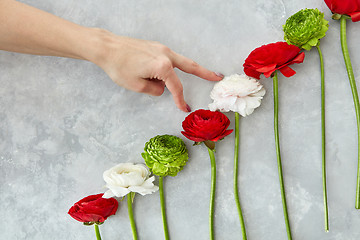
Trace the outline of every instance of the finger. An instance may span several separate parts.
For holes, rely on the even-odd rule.
[[[142,93],[145,93],[154,96],[159,96],[163,94],[165,86],[165,84],[164,82],[160,80],[150,79],[138,79],[133,82],[133,86],[129,88],[131,88],[131,90]]]
[[[184,99],[183,92],[183,87],[181,83],[174,70],[172,68],[168,73],[164,80],[166,86],[169,90],[173,96],[173,99],[177,107],[181,110],[185,112],[189,112],[191,111]]]
[[[174,56],[172,59],[174,67],[176,67],[184,72],[192,74],[204,79],[211,81],[218,81],[222,79],[223,79],[224,75],[220,73],[216,73],[209,70],[203,67],[194,61],[181,55],[174,52]]]

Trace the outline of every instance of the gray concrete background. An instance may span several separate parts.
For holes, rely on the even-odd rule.
[[[208,239],[208,207],[210,184],[210,164],[206,147],[193,145],[181,135],[181,123],[187,115],[176,108],[168,91],[160,97],[152,97],[124,90],[113,83],[101,69],[89,62],[62,58],[25,55],[0,51],[0,158],[1,172],[0,185],[1,239],[95,239],[93,228],[84,226],[66,214],[72,204],[87,195],[104,192],[102,172],[120,162],[143,162],[140,154],[146,141],[157,134],[172,134],[183,138],[188,146],[190,157],[188,164],[176,178],[166,177],[165,186],[168,218],[171,240]],[[225,74],[242,73],[244,60],[253,49],[260,45],[283,40],[282,25],[289,16],[303,8],[319,8],[330,22],[330,28],[321,45],[324,54],[326,71],[327,162],[330,233],[324,233],[321,170],[320,107],[320,76],[318,55],[315,49],[307,52],[304,64],[293,66],[298,74],[288,79],[280,75],[280,128],[283,165],[289,213],[294,239],[313,240],[354,240],[360,238],[360,214],[354,207],[357,156],[356,123],[351,93],[340,47],[339,22],[331,19],[331,14],[323,1],[303,0],[208,1],[170,0],[151,1],[147,0],[63,1],[29,0],[26,3],[82,25],[107,29],[117,34],[158,41],[208,68]],[[252,115],[241,120],[240,193],[249,239],[263,240],[286,239],[279,187],[273,131],[272,79],[261,79],[267,91],[262,104]],[[232,192],[233,134],[217,145],[218,182],[216,199],[215,228],[218,240],[240,239],[241,234]],[[163,239],[158,193],[135,199],[134,211],[140,239]],[[183,83],[185,96],[192,109],[206,108],[211,101],[209,95],[214,83],[177,71]],[[103,239],[132,239],[126,204],[122,201],[116,216],[112,216],[100,228]],[[350,23],[348,27],[348,42],[356,78],[360,82],[360,23]],[[235,115],[228,113],[232,129]]]

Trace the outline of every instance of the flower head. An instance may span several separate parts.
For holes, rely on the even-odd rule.
[[[183,129],[182,134],[189,139],[199,143],[203,142],[207,143],[208,141],[215,142],[222,139],[226,136],[232,133],[233,130],[227,130],[228,126],[230,125],[230,121],[223,113],[219,112],[213,112],[209,110],[200,109],[193,112],[186,117],[182,124]]]
[[[145,145],[144,152],[141,154],[144,159],[146,164],[155,175],[161,176],[165,176],[169,175],[172,176],[176,176],[178,172],[182,170],[186,163],[188,159],[188,152],[185,144],[182,139],[175,136],[169,135],[159,135],[150,139]]]
[[[325,0],[326,4],[333,13],[344,15],[349,15],[352,19],[353,23],[354,22],[360,21],[360,0]]]
[[[84,198],[77,202],[69,209],[68,214],[75,219],[87,225],[91,225],[95,223],[100,224],[104,222],[108,217],[115,214],[118,208],[118,201],[112,197],[107,199],[103,198],[102,199],[103,193],[95,195],[91,195]]]
[[[278,42],[260,46],[262,47],[257,48],[250,53],[244,64],[244,72],[249,76],[259,79],[261,74],[268,78],[278,69],[284,76],[289,77],[293,76],[296,72],[289,67],[291,64],[303,62],[305,55],[302,51],[300,54],[301,49],[296,46],[287,44],[286,42]]]
[[[122,197],[126,195],[131,192],[138,193],[142,195],[150,194],[158,190],[158,187],[153,184],[155,178],[154,176],[150,177],[150,172],[147,167],[143,164],[121,163],[105,171],[103,174],[104,181],[106,182],[106,187],[110,189],[104,193],[106,194],[102,197],[107,198],[115,196],[118,197]]]
[[[328,21],[324,19],[324,14],[317,9],[304,9],[299,11],[287,19],[286,23],[283,28],[285,34],[284,38],[287,43],[292,44],[304,49],[309,50],[314,46],[316,46],[320,43],[319,39],[323,38],[325,36],[328,29]]]
[[[209,109],[212,111],[220,110],[222,112],[226,112],[230,111],[237,112],[244,117],[251,114],[255,108],[259,107],[262,99],[266,92],[262,85],[254,78],[245,75],[233,74],[235,75],[228,76],[216,84],[211,92],[210,97],[215,101],[209,105]]]

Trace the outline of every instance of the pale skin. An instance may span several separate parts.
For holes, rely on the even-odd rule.
[[[176,68],[210,81],[218,81],[222,79],[223,75],[209,70],[201,66],[192,60],[178,54],[167,47],[157,42],[135,39],[116,35],[106,30],[81,26],[22,3],[12,0],[0,0],[0,50],[39,55],[56,56],[86,60],[92,62],[102,68],[115,83],[130,90],[155,96],[161,96],[166,86],[171,93],[176,106],[184,112],[191,112],[190,106],[184,100],[182,84],[174,70]]]

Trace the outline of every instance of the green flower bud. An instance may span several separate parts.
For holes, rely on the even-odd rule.
[[[165,176],[169,175],[172,176],[176,176],[178,172],[182,170],[186,163],[188,159],[188,152],[185,144],[182,139],[175,136],[169,135],[159,135],[150,139],[145,145],[144,152],[141,154],[144,159],[146,164],[155,175],[161,176]]]
[[[318,46],[320,42],[319,40],[325,36],[329,26],[328,21],[324,19],[324,14],[317,9],[303,9],[288,18],[285,25],[283,25],[283,29],[285,34],[284,39],[289,44],[295,45],[299,47],[304,49],[309,50],[314,46]]]

